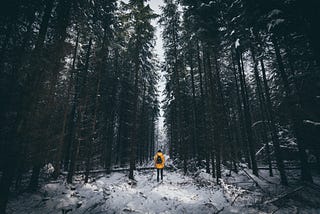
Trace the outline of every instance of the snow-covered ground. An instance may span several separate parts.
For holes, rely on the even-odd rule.
[[[129,180],[126,173],[116,172],[109,175],[105,175],[101,174],[87,184],[83,184],[81,177],[77,177],[75,184],[71,185],[66,184],[63,179],[45,184],[41,188],[36,194],[26,193],[10,200],[8,208],[8,213],[104,213],[218,213],[310,213],[320,213],[320,208],[314,208],[304,200],[309,197],[318,198],[320,197],[313,192],[304,191],[305,196],[301,199],[301,203],[297,206],[294,197],[278,205],[267,202],[277,197],[278,192],[287,191],[284,189],[278,189],[269,182],[258,179],[257,180],[262,188],[273,188],[274,196],[266,193],[267,189],[263,189],[259,188],[242,173],[228,177],[221,182],[221,185],[216,185],[211,176],[203,171],[201,171],[191,176],[185,176],[178,171],[164,171],[164,181],[157,183],[155,170],[146,170],[134,173],[136,181]],[[313,204],[318,202],[314,200]],[[302,205],[306,202],[306,206]]]
[[[125,173],[114,173],[109,176],[103,176],[92,182],[87,184],[80,184],[73,186],[67,185],[62,182],[45,184],[37,194],[24,194],[9,203],[9,213],[55,213],[62,212],[61,210],[73,209],[71,213],[173,213],[213,213],[225,207],[228,202],[220,188],[214,187],[201,187],[195,183],[191,177],[184,176],[176,172],[164,171],[164,180],[158,183],[156,180],[156,172],[153,170],[138,172],[134,175],[137,182],[130,181]]]

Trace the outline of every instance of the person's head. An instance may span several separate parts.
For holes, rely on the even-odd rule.
[[[160,148],[158,151],[159,152],[161,152]]]

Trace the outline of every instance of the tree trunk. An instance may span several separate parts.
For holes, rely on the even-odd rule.
[[[12,163],[10,164],[4,164],[3,169],[3,173],[1,177],[0,186],[0,213],[5,213],[6,207],[8,201],[9,191],[15,172],[15,167],[13,167],[15,163],[17,157],[15,156],[18,154],[17,147],[16,145],[3,145],[7,148],[6,152],[6,156],[4,160],[5,162],[3,163]],[[16,140],[12,141],[15,142]]]
[[[33,165],[32,174],[30,181],[29,188],[30,191],[35,191],[38,187],[38,180],[41,168],[41,163],[39,162]]]
[[[241,93],[243,101],[244,107],[244,115],[246,130],[247,134],[248,146],[252,166],[252,170],[254,175],[259,176],[258,171],[258,169],[255,154],[255,150],[254,146],[252,130],[251,125],[251,116],[249,107],[248,96],[245,94],[247,93],[245,80],[245,76],[244,72],[243,67],[241,64],[241,55],[238,50],[237,48],[236,50],[236,56],[238,64],[239,73],[240,81]]]
[[[203,65],[204,81],[205,95],[207,98],[206,108],[205,117],[205,124],[204,126],[206,130],[207,135],[205,141],[206,141],[205,148],[206,170],[207,173],[210,173],[210,155],[211,156],[213,152],[213,142],[212,123],[212,99],[211,86],[209,78],[209,73],[208,75],[209,69],[207,63],[207,58],[206,58],[204,50],[203,51],[203,57],[202,62],[203,60]],[[211,157],[211,158],[215,158],[213,157]],[[209,89],[210,86],[210,91]]]
[[[92,122],[91,134],[93,135],[88,141],[88,148],[86,160],[85,179],[85,183],[89,182],[88,181],[90,168],[91,168],[91,164],[92,148],[95,140],[97,136],[96,135],[97,116],[99,100],[100,87],[101,79],[101,74],[99,71],[98,75],[96,92],[95,96],[95,102],[93,108],[94,108],[94,112]]]
[[[275,152],[276,161],[278,170],[279,170],[281,181],[282,185],[288,185],[287,178],[285,172],[283,160],[278,136],[278,131],[275,124],[273,108],[272,107],[270,91],[267,81],[265,67],[262,59],[260,59],[260,64],[261,64],[263,80],[266,96],[266,107],[267,105],[266,111],[271,131],[271,135]]]
[[[134,66],[135,64],[134,73],[134,85],[133,87],[134,93],[133,112],[133,126],[131,131],[130,150],[130,162],[129,179],[130,179],[134,180],[134,176],[133,172],[135,168],[136,155],[137,145],[137,141],[138,121],[139,114],[138,114],[139,94],[139,83],[140,79],[139,74],[140,68],[139,53],[139,51],[135,57]],[[137,50],[141,49],[139,44],[137,44],[137,45]]]
[[[252,168],[250,159],[247,144],[248,146],[246,131],[246,127],[245,125],[242,105],[240,92],[240,88],[239,86],[235,62],[235,61],[239,62],[235,59],[233,51],[232,53],[233,70],[234,82],[235,80],[236,97],[237,109],[238,117],[238,125],[237,129],[240,137],[240,142],[243,152],[244,155],[249,168],[251,169]],[[240,70],[239,64],[238,67]]]
[[[77,129],[75,132],[75,136],[76,138],[71,141],[73,141],[71,147],[71,157],[69,166],[68,170],[67,181],[70,185],[73,181],[73,174],[74,176],[76,162],[79,151],[79,147],[80,143],[83,139],[81,137],[81,131],[80,129],[81,123],[83,120],[84,115],[83,117],[85,107],[81,106],[80,106],[77,111],[77,123],[75,128]]]
[[[229,142],[229,146],[232,150],[230,131],[231,127],[230,126],[230,117],[228,113],[229,112],[226,104],[224,95],[223,91],[223,87],[220,74],[221,70],[219,64],[218,59],[215,54],[214,56],[215,70],[216,70],[215,74],[215,78],[217,82],[218,96],[220,112],[222,112],[220,115],[221,127],[222,125],[223,132],[216,133],[218,134],[220,139],[219,140],[217,145],[218,147],[217,155],[218,153],[220,157],[217,161],[217,183],[219,183],[219,178],[221,178],[221,166],[220,162],[221,156],[221,146],[223,142],[223,139]],[[224,137],[224,139],[222,134],[226,135],[226,137]]]
[[[116,107],[111,107],[111,105],[108,112],[107,112],[105,121],[107,122],[106,131],[107,135],[106,133],[107,138],[105,144],[105,153],[106,151],[105,158],[105,165],[106,171],[107,173],[111,173],[111,165],[112,156],[113,152],[112,152],[114,136],[114,130],[116,115],[115,116]],[[117,90],[119,82],[118,81],[118,76],[117,72],[119,68],[118,57],[118,52],[116,49],[115,58],[115,73],[114,71],[112,82],[111,99],[109,99],[109,103],[114,103],[116,102]]]
[[[267,159],[269,170],[269,176],[273,176],[271,159],[270,154],[269,144],[267,134],[266,118],[265,113],[265,101],[262,89],[261,82],[259,75],[258,67],[258,63],[255,57],[255,53],[253,47],[251,47],[251,52],[252,58],[254,65],[254,75],[257,86],[256,85],[258,97],[260,110],[261,117],[263,129],[262,132],[262,137],[263,143],[266,147]]]
[[[299,153],[301,165],[301,179],[305,181],[312,182],[313,182],[313,178],[312,178],[309,166],[307,159],[307,155],[305,150],[305,146],[303,128],[303,122],[301,116],[300,110],[301,106],[297,107],[297,105],[288,103],[289,105],[289,112],[290,118],[292,122],[294,132],[297,139],[297,142]],[[296,95],[292,93],[291,89],[290,88],[288,78],[286,73],[285,70],[282,58],[279,47],[277,41],[277,37],[276,39],[273,35],[272,39],[272,43],[273,42],[276,55],[276,59],[278,64],[279,71],[283,84],[286,95],[285,95],[287,102],[291,102],[289,101]],[[297,104],[300,105],[300,103]]]
[[[212,173],[212,177],[215,178],[216,178],[216,168],[215,159],[215,155],[213,151],[211,154],[211,159]],[[210,169],[209,168],[209,172],[206,173],[210,173]]]
[[[81,84],[79,88],[80,92],[80,95],[82,99],[82,102],[80,102],[80,106],[77,108],[79,109],[77,113],[78,114],[77,123],[77,127],[76,125],[78,135],[76,141],[76,143],[73,143],[74,139],[72,139],[71,150],[72,155],[71,156],[70,164],[68,173],[67,180],[68,183],[72,183],[75,167],[76,162],[79,151],[79,147],[80,141],[84,140],[81,135],[81,123],[83,122],[84,114],[86,114],[88,98],[87,93],[87,78],[89,66],[91,48],[92,44],[92,36],[89,41],[88,49],[87,50],[85,60],[85,64],[83,72],[83,78]]]
[[[197,52],[198,70],[199,74],[200,92],[200,96],[201,110],[202,108],[201,114],[201,118],[200,122],[201,126],[200,127],[203,132],[200,132],[199,135],[201,134],[202,135],[198,137],[200,138],[201,137],[203,145],[199,145],[198,148],[198,164],[200,165],[201,162],[204,157],[207,157],[206,152],[207,151],[206,148],[208,143],[208,136],[207,127],[205,122],[206,118],[206,108],[204,94],[203,78],[202,69],[202,61],[200,55],[200,51],[199,42],[197,42]],[[207,164],[207,171],[209,170],[210,172],[208,165],[210,164]],[[205,161],[208,162],[208,160]]]
[[[196,99],[195,90],[194,73],[193,63],[192,59],[188,59],[190,60],[190,71],[191,77],[192,95],[192,142],[193,154],[197,155],[198,153],[198,147],[196,142],[197,132],[197,125],[196,108]]]
[[[56,178],[59,176],[61,169],[62,150],[64,146],[66,139],[66,134],[68,122],[68,114],[70,110],[70,107],[68,103],[66,103],[64,107],[64,116],[61,133],[60,141],[58,145],[57,146],[57,150],[56,157],[54,165],[54,173],[53,177]],[[68,85],[67,102],[69,101],[70,97],[71,90],[73,85],[72,81],[73,81],[74,74],[75,70],[75,65],[77,57],[78,46],[79,40],[79,32],[78,32],[75,46],[74,50],[73,57],[72,65],[70,73],[70,79]]]

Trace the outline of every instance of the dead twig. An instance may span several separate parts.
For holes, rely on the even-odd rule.
[[[223,211],[224,209],[224,207],[223,207],[214,214],[217,214]]]
[[[238,194],[233,200],[231,204],[231,207],[233,205],[238,197],[240,197],[241,194]]]

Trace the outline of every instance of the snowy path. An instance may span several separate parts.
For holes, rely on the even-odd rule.
[[[226,201],[221,191],[215,191],[214,189],[202,188],[197,187],[192,179],[181,175],[177,173],[169,172],[165,173],[164,181],[159,183],[156,182],[156,176],[155,172],[149,172],[149,174],[142,173],[135,176],[138,181],[137,184],[130,185],[126,182],[127,178],[120,178],[118,183],[111,185],[109,189],[110,194],[109,198],[106,202],[106,207],[115,212],[126,211],[140,213],[144,213],[148,212],[153,213],[213,213],[223,208]],[[212,200],[213,198],[217,199],[213,204]]]
[[[164,181],[159,183],[156,180],[156,175],[155,171],[147,171],[143,172],[136,172],[135,176],[137,183],[130,182],[125,174],[121,173],[114,173],[109,177],[104,176],[99,178],[95,181],[88,184],[79,184],[75,186],[70,186],[63,183],[50,183],[41,188],[40,192],[35,194],[24,194],[9,203],[9,213],[62,213],[62,210],[66,211],[71,210],[67,213],[200,213],[215,213],[221,211],[226,211],[225,207],[230,205],[228,201],[220,187],[209,184],[203,185],[191,178],[176,172],[164,171]]]
[[[195,178],[184,176],[178,172],[164,171],[164,181],[159,183],[156,180],[156,174],[155,170],[149,170],[147,171],[135,172],[135,178],[138,182],[133,182],[128,179],[126,174],[117,172],[107,176],[101,175],[87,184],[83,184],[83,180],[80,176],[74,185],[69,185],[64,183],[64,179],[46,184],[35,194],[25,193],[9,201],[8,213],[16,213],[20,214],[31,213],[75,213],[79,214],[86,213],[194,213],[198,214],[205,213],[269,213],[281,211],[281,213],[291,213],[298,207],[294,206],[297,204],[310,214],[311,209],[299,203],[290,199],[288,206],[283,206],[277,207],[271,204],[262,203],[267,199],[272,199],[273,197],[265,197],[259,189],[246,180],[244,175],[240,173],[236,176],[226,178],[227,182],[240,182],[246,188],[238,187],[235,185],[223,183],[217,186],[213,181],[210,175],[204,172],[199,172]],[[310,198],[311,193],[305,192],[306,198]],[[312,209],[312,213],[318,213],[319,209]],[[320,198],[313,194],[312,198]]]

